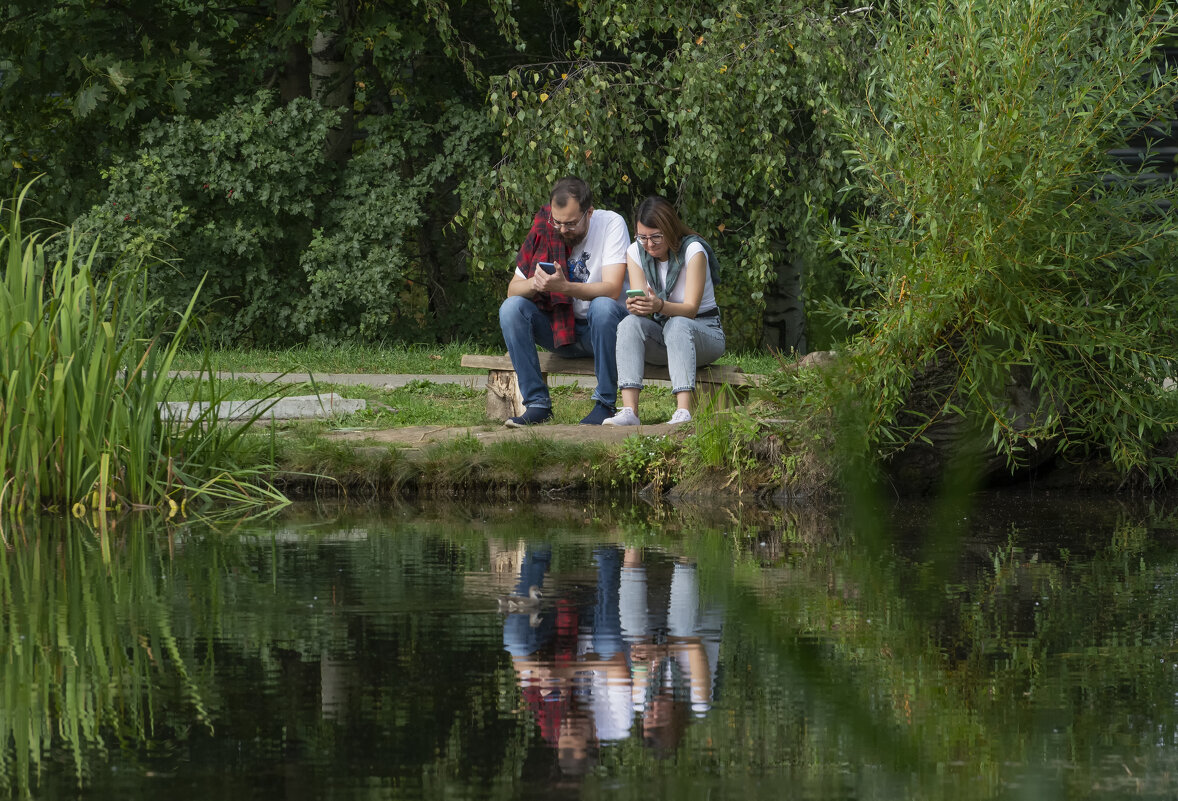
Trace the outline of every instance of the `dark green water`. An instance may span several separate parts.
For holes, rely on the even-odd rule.
[[[844,518],[812,510],[681,510],[596,506],[330,510],[298,509],[273,521],[172,527],[123,524],[105,557],[92,531],[74,523],[6,533],[10,547],[0,549],[0,783],[14,796],[121,799],[488,799],[529,798],[806,799],[1173,798],[1178,792],[1178,522],[1165,508],[1121,501],[1008,494],[981,497],[973,508],[952,510],[911,503]],[[498,602],[535,584],[543,591],[538,606],[508,613]]]

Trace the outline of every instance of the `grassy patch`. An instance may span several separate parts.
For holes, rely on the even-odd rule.
[[[613,450],[603,443],[557,441],[534,435],[486,445],[473,435],[458,436],[416,452],[393,446],[359,447],[320,436],[323,432],[304,427],[279,440],[272,450],[280,484],[302,486],[302,491],[320,496],[343,495],[380,496],[409,490],[426,495],[444,494],[476,487],[512,489],[531,484],[549,485],[560,484],[582,489],[604,485],[611,471],[598,468],[613,461]]]
[[[433,375],[479,373],[459,366],[461,357],[464,353],[503,354],[504,348],[490,348],[469,342],[453,342],[439,345],[412,344],[383,346],[379,345],[347,344],[327,346],[302,345],[285,349],[218,350],[211,353],[211,364],[217,371],[239,373],[262,372],[281,372],[322,374],[333,373],[408,374]],[[179,370],[198,369],[203,355],[197,353],[180,353],[174,366]]]
[[[564,480],[583,487],[599,480],[593,466],[612,460],[610,446],[595,442],[571,442],[547,439],[541,436],[528,436],[485,445],[472,435],[439,443],[426,451],[420,459],[422,482],[421,490],[428,493],[469,486],[476,483],[508,486],[518,486],[536,482],[549,483]]]
[[[453,383],[440,384],[425,380],[414,381],[402,387],[391,389],[367,385],[344,385],[304,382],[279,385],[243,379],[227,379],[219,382],[215,391],[204,383],[186,380],[176,380],[168,400],[189,401],[195,392],[201,395],[200,399],[241,400],[264,397],[285,397],[334,392],[344,397],[367,400],[369,409],[313,425],[318,428],[351,428],[382,429],[424,425],[467,427],[486,425],[500,426],[502,421],[487,419],[485,412],[485,390]],[[564,424],[576,424],[593,408],[592,385],[553,386],[551,392],[555,421]],[[675,402],[668,389],[653,386],[642,393],[642,416],[650,422],[664,422],[674,412]]]
[[[375,447],[357,448],[348,443],[329,440],[319,436],[321,432],[311,427],[300,427],[289,436],[280,438],[275,448],[274,461],[286,482],[309,478],[316,495],[348,494],[349,488],[363,487],[373,495],[383,494],[390,490],[397,491],[413,481],[420,469],[401,450],[394,447]]]
[[[214,350],[209,356],[212,368],[217,371],[238,374],[261,372],[326,374],[335,373],[420,375],[479,374],[484,371],[463,368],[460,364],[461,356],[467,353],[501,355],[506,351],[500,346],[488,346],[465,341],[434,345],[415,344],[399,345],[374,345],[346,344],[327,347],[306,345],[276,350]],[[726,354],[718,361],[738,366],[747,373],[766,374],[778,368],[778,358],[766,350]],[[199,369],[204,358],[201,353],[182,352],[176,356],[174,367],[179,370]]]

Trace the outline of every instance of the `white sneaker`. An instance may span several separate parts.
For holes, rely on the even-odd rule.
[[[601,425],[616,426],[632,426],[641,425],[641,422],[632,408],[628,407],[621,407],[614,416],[603,421]]]
[[[678,408],[668,422],[669,425],[677,425],[692,421],[692,416],[689,410],[681,408]]]

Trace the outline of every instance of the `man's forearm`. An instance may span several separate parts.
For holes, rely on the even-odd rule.
[[[603,271],[604,280],[590,283],[565,282],[561,288],[555,290],[580,300],[589,301],[599,297],[617,298],[620,294],[624,279],[624,265],[611,265]]]
[[[537,294],[531,279],[522,279],[517,277],[512,279],[509,283],[507,297],[518,296],[522,296],[531,299]]]
[[[604,296],[615,297],[620,293],[620,285],[614,292],[610,292],[611,285],[605,282],[587,283],[583,283],[569,282],[567,290],[562,290],[563,293],[571,297],[581,300],[591,300],[595,298]]]

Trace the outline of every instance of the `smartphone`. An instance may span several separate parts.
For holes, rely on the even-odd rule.
[[[538,266],[546,272],[550,274],[554,274],[556,270],[556,266],[555,263],[549,262],[539,262]]]
[[[630,298],[641,297],[645,295],[645,291],[641,289],[628,289],[626,292],[626,296]]]

